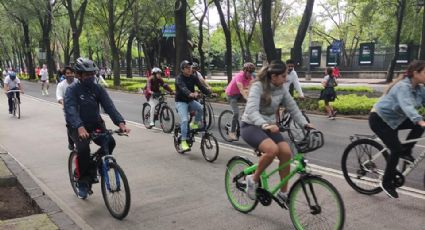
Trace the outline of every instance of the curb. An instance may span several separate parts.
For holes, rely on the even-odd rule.
[[[44,192],[31,177],[21,166],[15,159],[4,151],[0,151],[1,152],[0,157],[4,162],[10,172],[14,175],[17,185],[23,189],[35,205],[39,207],[42,213],[46,214],[53,223],[56,224],[59,229],[73,229],[81,229],[54,201],[47,195]]]

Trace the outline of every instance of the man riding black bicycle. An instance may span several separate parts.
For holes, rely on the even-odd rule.
[[[17,78],[16,73],[11,71],[12,72],[9,72],[5,79],[4,84],[4,91],[6,94],[8,98],[8,108],[9,114],[12,114],[12,109],[13,105],[12,104],[13,92],[8,92],[11,90],[20,90],[22,94],[23,93],[24,93],[22,85],[19,78]],[[16,92],[16,96],[20,104],[20,93],[18,92]]]
[[[77,147],[79,175],[78,188],[78,197],[84,199],[87,197],[89,186],[93,179],[96,175],[91,175],[90,164],[90,133],[97,131],[106,132],[105,123],[100,115],[99,106],[100,104],[110,117],[114,124],[118,126],[122,132],[128,133],[131,131],[126,126],[123,118],[114,105],[106,90],[95,82],[95,73],[98,69],[94,62],[86,58],[78,58],[74,67],[75,74],[79,81],[78,83],[72,85],[67,89],[64,100],[64,106],[66,121],[71,127],[71,135]],[[115,146],[115,140],[111,137],[109,138],[99,138],[94,141],[99,146],[108,141],[109,152],[112,153]]]
[[[201,121],[203,112],[203,108],[201,104],[195,100],[198,96],[198,94],[195,90],[195,84],[205,95],[210,95],[211,91],[206,88],[199,80],[197,77],[192,74],[192,63],[186,60],[183,60],[180,65],[181,74],[176,77],[175,85],[176,91],[175,102],[176,100],[176,107],[181,123],[181,135],[182,133],[180,148],[181,150],[186,151],[190,149],[190,148],[187,142],[188,126],[188,116],[189,106],[191,110],[196,112],[195,121],[191,125],[190,129],[198,129]]]

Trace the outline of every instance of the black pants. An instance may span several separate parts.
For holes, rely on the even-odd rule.
[[[72,138],[72,130],[73,130],[70,125],[67,124],[66,126],[67,128],[67,134],[68,140],[68,144],[73,146],[74,144],[74,142]]]
[[[15,93],[9,92],[11,93],[7,93],[8,101],[9,108],[9,112],[12,112],[13,104],[12,106],[12,102],[13,94]],[[17,96],[18,101],[20,101],[20,94],[19,92],[15,92],[16,94],[16,98]],[[12,88],[14,89],[9,89],[12,90],[18,90],[18,88]]]
[[[424,132],[424,129],[420,126],[415,124],[408,119],[407,119],[400,125],[395,129],[393,129],[387,125],[377,113],[374,112],[369,115],[369,124],[371,128],[375,133],[391,151],[390,157],[387,161],[387,165],[385,171],[383,179],[383,184],[390,185],[392,181],[395,176],[395,171],[399,160],[400,154],[409,154],[416,143],[416,142],[406,144],[402,145],[398,137],[398,131],[405,129],[411,129],[406,139],[406,140],[420,138]]]
[[[83,182],[88,183],[91,181],[91,174],[93,171],[90,158],[90,139],[84,139],[79,138],[77,129],[72,129],[71,136],[75,143],[77,148],[78,158],[79,173],[80,175],[79,182]],[[114,138],[111,136],[107,137],[100,137],[93,141],[95,143],[100,146],[107,145],[109,149],[109,153],[112,154],[116,144]],[[98,126],[86,127],[87,132],[90,133],[97,129],[102,129],[100,130],[105,131],[106,129],[104,124],[99,124]],[[102,146],[101,151],[104,151]]]

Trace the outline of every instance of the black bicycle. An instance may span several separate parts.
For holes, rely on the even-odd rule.
[[[101,183],[101,189],[105,204],[111,215],[120,220],[126,217],[130,208],[131,199],[130,190],[127,178],[124,172],[115,159],[110,153],[108,145],[109,141],[105,141],[103,145],[94,153],[90,154],[90,165],[92,170],[91,172],[93,176],[92,180],[89,184],[89,196],[93,193],[92,188],[92,184],[99,182],[98,178],[100,175]],[[78,155],[76,151],[72,151],[69,156],[68,163],[68,168],[71,185],[75,194],[78,196],[78,180],[80,176],[78,168]],[[92,141],[102,137],[109,139],[113,134],[117,134],[121,136],[128,136],[119,130],[114,131],[112,130],[108,130],[105,132],[95,132],[89,135]]]
[[[285,109],[280,112],[276,113],[276,120],[281,132],[284,132],[289,130],[296,141],[302,140],[306,135],[306,130],[298,124],[295,121],[291,116],[289,112],[288,113]],[[231,130],[232,121],[233,115],[233,111],[229,110],[224,110],[220,115],[218,121],[218,126],[219,132],[222,137],[225,141],[231,142],[233,140],[229,138],[229,133]],[[235,133],[238,140],[240,136],[240,127],[239,122],[236,125]],[[305,119],[306,119],[309,124],[310,120],[305,112],[301,111]]]
[[[157,97],[159,101],[159,102],[155,107],[154,118],[154,122],[158,120],[160,121],[160,124],[162,129],[164,133],[171,133],[174,127],[175,120],[174,119],[174,114],[172,110],[167,104],[166,97],[163,97],[168,94],[165,94],[162,93],[158,95],[152,95],[153,97]],[[148,102],[144,102],[142,112],[143,124],[149,129],[153,127],[150,125],[150,121],[151,113],[150,115],[151,107]]]
[[[13,93],[12,100],[12,115],[18,119],[20,119],[21,114],[20,107],[20,101],[17,96],[17,93],[22,92],[19,90],[10,90],[6,92],[9,93]]]
[[[217,159],[219,152],[219,147],[217,139],[214,136],[209,130],[207,124],[207,120],[206,116],[207,110],[207,106],[205,106],[206,102],[206,95],[201,95],[200,103],[203,105],[203,110],[202,127],[198,129],[190,129],[190,124],[195,114],[195,113],[191,112],[188,124],[188,139],[186,140],[190,148],[192,147],[195,140],[195,135],[201,132],[201,149],[204,159],[209,162],[213,162]],[[191,149],[185,151],[180,148],[181,138],[181,129],[180,124],[176,124],[174,131],[174,144],[175,148],[178,153],[183,154],[191,150]]]

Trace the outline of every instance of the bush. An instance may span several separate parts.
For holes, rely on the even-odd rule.
[[[366,92],[371,93],[374,91],[373,88],[366,86],[338,86],[334,88],[338,93],[338,91],[351,92]],[[321,86],[305,86],[307,87],[302,87],[303,90],[320,91],[324,88]]]
[[[348,95],[344,95],[338,96],[338,97],[332,104],[333,108],[339,112],[337,113],[344,114],[349,114],[364,115],[369,113],[373,106],[378,100],[380,98],[369,98],[365,96],[359,96],[354,94],[350,94]],[[319,108],[320,110],[324,110],[324,102],[322,99],[319,103]]]

